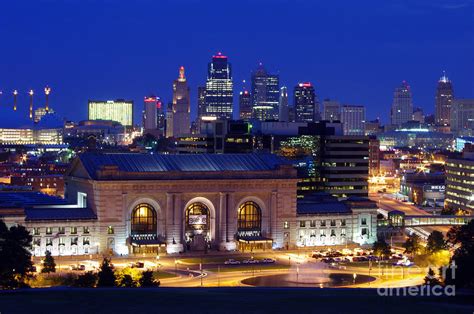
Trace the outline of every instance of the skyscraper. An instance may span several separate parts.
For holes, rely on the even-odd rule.
[[[133,126],[133,101],[128,101],[121,99],[117,100],[99,101],[89,100],[88,107],[88,120],[110,120],[114,121],[119,122],[124,126]]]
[[[185,75],[185,71],[182,65],[179,70],[179,77],[173,83],[173,91],[172,112],[171,125],[170,125],[172,132],[172,137],[176,137],[182,134],[188,134],[190,131],[190,102],[189,89]]]
[[[233,105],[233,86],[231,65],[228,61],[228,58],[219,52],[218,54],[213,56],[212,59],[208,66],[208,74],[206,83],[205,100],[205,112],[202,113],[203,116],[211,116],[223,119],[232,119]]]
[[[406,81],[403,81],[400,87],[397,87],[394,92],[394,96],[392,105],[391,110],[391,124],[399,126],[404,123],[409,122],[412,118],[413,110],[412,93],[409,86]]]
[[[206,108],[206,88],[205,86],[202,86],[198,87],[198,99],[197,101],[198,105],[197,112],[198,120],[203,116],[205,116]]]
[[[246,90],[240,92],[239,97],[239,118],[243,120],[248,120],[252,118],[251,94]]]
[[[450,123],[451,131],[458,136],[462,135],[467,136],[474,136],[474,99],[456,99],[452,101],[450,117]]]
[[[279,87],[279,76],[277,75],[268,74],[262,64],[260,62],[258,69],[252,74],[251,81],[251,89],[253,113],[253,117],[261,121],[278,119]]]
[[[155,96],[149,96],[144,98],[143,122],[143,125],[144,133],[148,133],[155,134],[157,133],[157,97]]]
[[[309,81],[304,83],[299,83],[294,89],[294,98],[295,122],[314,122],[318,120],[319,114],[319,106],[313,85]]]
[[[443,75],[439,80],[437,86],[435,100],[435,120],[437,125],[442,126],[448,126],[450,123],[451,109],[451,105],[454,97],[454,93],[452,84],[444,72]]]
[[[366,118],[365,116],[366,114],[364,106],[348,105],[344,105],[341,109],[341,121],[343,124],[343,129],[344,135],[364,135],[365,131],[365,127],[364,126]]]
[[[278,116],[279,121],[284,122],[288,122],[290,121],[289,116],[288,95],[288,91],[286,86],[282,86],[280,89],[279,102],[279,118]]]
[[[338,101],[334,101],[327,99],[323,101],[323,108],[322,119],[328,121],[332,122],[333,121],[340,121],[341,119],[341,109],[340,104]]]

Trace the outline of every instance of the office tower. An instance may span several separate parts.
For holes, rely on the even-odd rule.
[[[366,121],[364,124],[365,134],[366,136],[371,135],[376,135],[382,132],[382,130],[379,119],[377,119],[370,121]]]
[[[332,101],[328,99],[327,99],[323,101],[323,108],[322,119],[328,121],[340,121],[341,119],[341,112],[340,103],[337,101]]]
[[[190,131],[190,102],[189,89],[185,75],[185,71],[182,65],[179,70],[179,77],[173,83],[173,89],[172,112],[172,127],[170,137],[176,137],[182,134],[188,134]]]
[[[116,100],[100,101],[89,100],[88,105],[88,120],[108,120],[115,121],[120,123],[124,126],[133,126],[133,101],[129,101],[121,99]]]
[[[165,114],[165,135],[167,138],[172,137],[173,137],[173,103],[171,102],[167,104]]]
[[[208,66],[208,74],[206,83],[205,102],[205,109],[201,116],[209,116],[216,117],[220,119],[232,119],[233,107],[233,86],[231,65],[228,61],[228,58],[219,52],[218,54],[213,56],[212,59]]]
[[[371,177],[378,176],[380,172],[380,141],[375,137],[377,136],[370,136],[369,139],[369,177]]]
[[[348,105],[344,105],[341,109],[341,121],[343,124],[344,135],[364,135],[365,131],[364,125],[365,123],[365,115],[366,115],[364,106]]]
[[[413,110],[412,93],[409,86],[406,81],[403,81],[400,87],[397,87],[394,92],[394,96],[392,105],[391,110],[391,124],[399,126],[406,122],[410,121],[412,118]]]
[[[274,120],[278,119],[279,88],[279,76],[270,74],[266,71],[261,62],[258,68],[252,75],[251,80],[251,90],[253,114],[254,118],[262,121],[269,120]]]
[[[239,118],[243,120],[248,120],[252,118],[251,94],[246,90],[239,92]]]
[[[143,128],[145,133],[152,133],[156,132],[157,128],[157,97],[155,96],[148,96],[144,98],[143,121]]]
[[[452,132],[457,135],[474,136],[474,99],[454,99],[451,104],[450,123],[450,127]]]
[[[420,123],[424,123],[425,121],[425,117],[422,108],[416,107],[413,112],[412,119],[414,121],[416,121]]]
[[[165,126],[166,122],[166,109],[164,103],[161,99],[160,97],[157,97],[156,103],[157,127],[160,131],[160,135],[164,135]]]
[[[278,104],[279,109],[279,113],[278,120],[282,122],[289,122],[289,111],[290,109],[288,103],[288,91],[286,86],[282,86],[280,89],[279,100],[279,106]]]
[[[319,103],[318,103],[313,85],[309,81],[304,83],[299,83],[294,89],[294,99],[295,121],[298,122],[313,122],[317,121],[319,114]]]
[[[444,72],[443,75],[439,80],[437,86],[435,100],[435,114],[436,124],[440,126],[447,126],[450,124],[451,106],[452,102],[454,98],[454,94],[453,87],[451,81],[447,77]]]
[[[450,158],[447,160],[445,165],[446,169],[446,185],[445,208],[449,209],[456,213],[459,211],[472,215],[474,212],[474,180],[470,179],[474,177],[474,153],[469,151],[473,149],[469,147],[467,149],[465,146],[462,158]]]
[[[197,114],[198,120],[203,116],[205,116],[206,108],[206,87],[204,86],[199,86],[198,89],[197,109]]]

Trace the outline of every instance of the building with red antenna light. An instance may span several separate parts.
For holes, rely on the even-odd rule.
[[[319,104],[315,92],[315,90],[311,82],[304,82],[298,84],[294,89],[294,99],[295,121],[298,122],[314,122],[319,120]]]
[[[243,120],[248,120],[252,118],[252,113],[251,96],[250,92],[246,90],[240,92],[239,97],[239,118]]]

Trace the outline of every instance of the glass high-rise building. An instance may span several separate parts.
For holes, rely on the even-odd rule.
[[[208,66],[208,74],[206,83],[205,98],[205,109],[202,113],[202,116],[207,116],[216,117],[220,119],[232,119],[233,107],[233,85],[231,65],[228,61],[228,58],[219,52],[218,54],[213,56],[212,59]]]
[[[121,99],[116,100],[100,101],[89,100],[88,105],[88,120],[108,120],[115,121],[120,123],[124,126],[133,126],[133,101],[129,101]]]
[[[364,106],[356,105],[345,105],[341,107],[341,121],[343,124],[343,131],[344,135],[365,135],[365,128],[366,112]]]
[[[413,108],[412,93],[410,87],[405,80],[401,85],[395,89],[393,101],[391,109],[391,124],[399,126],[411,120],[413,113]]]
[[[289,109],[288,100],[288,91],[286,86],[282,86],[280,89],[279,104],[279,113],[278,120],[282,122],[290,122],[289,113],[290,107]]]
[[[451,114],[451,110],[452,102],[454,98],[454,94],[452,82],[448,78],[445,74],[439,79],[437,86],[435,100],[435,118],[436,124],[442,126],[446,126],[450,125]]]
[[[252,106],[253,108],[253,117],[261,121],[270,120],[278,120],[279,86],[279,76],[268,73],[260,62],[258,69],[252,74],[251,81]]]
[[[144,98],[143,122],[143,128],[145,133],[151,132],[152,133],[156,131],[157,129],[157,103],[158,99],[156,96],[152,95]]]
[[[339,102],[327,99],[323,101],[323,105],[322,119],[328,121],[332,122],[333,121],[340,121],[341,119],[341,107]]]
[[[319,120],[319,104],[315,92],[313,85],[309,81],[304,83],[299,83],[294,89],[294,102],[295,118],[295,122],[315,122]]]
[[[245,90],[244,90],[239,93],[239,118],[243,120],[248,120],[252,118],[252,112],[251,95],[249,91]]]

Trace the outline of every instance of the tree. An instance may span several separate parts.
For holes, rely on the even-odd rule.
[[[160,281],[156,281],[153,277],[153,271],[149,270],[145,271],[143,271],[140,279],[139,280],[140,287],[145,287],[143,288],[152,287],[157,287],[160,285]]]
[[[455,284],[457,288],[474,288],[474,268],[471,266],[474,265],[474,220],[471,220],[468,225],[463,225],[456,233],[455,239],[454,243],[461,245],[456,250],[451,259],[450,263],[452,268],[446,271],[445,284]],[[455,265],[455,268],[452,266]]]
[[[378,238],[378,239],[373,245],[373,254],[378,257],[383,259],[391,254],[391,249],[390,245],[387,244],[384,238]]]
[[[414,233],[412,234],[411,234],[403,245],[403,246],[405,249],[405,253],[415,255],[420,252],[421,248],[422,248],[421,241],[420,237],[416,234]]]
[[[123,274],[118,281],[117,285],[120,287],[130,288],[134,288],[137,287],[137,282],[135,281],[134,280],[131,275],[127,274]]]
[[[433,286],[436,285],[440,285],[441,283],[441,281],[437,278],[435,273],[433,269],[429,268],[427,276],[424,279],[424,284],[427,285]]]
[[[116,286],[116,275],[115,277],[114,271],[110,262],[110,259],[106,258],[104,258],[102,262],[100,267],[100,271],[98,273],[98,279],[97,286],[100,287],[112,287]]]
[[[440,251],[446,249],[446,242],[445,242],[443,234],[439,231],[434,231],[428,236],[426,250],[430,253],[435,253]]]
[[[30,275],[33,270],[33,265],[31,259],[31,254],[29,250],[31,246],[32,237],[25,227],[19,225],[8,228],[2,219],[0,221],[0,287],[6,289],[18,288],[27,286],[25,281]]]
[[[77,277],[73,284],[76,287],[86,288],[90,288],[95,287],[97,280],[97,274],[96,274],[91,271],[89,271]]]
[[[46,251],[46,254],[44,259],[43,260],[43,269],[42,267],[41,273],[47,273],[56,272],[56,266],[55,261],[50,252],[51,251]]]

